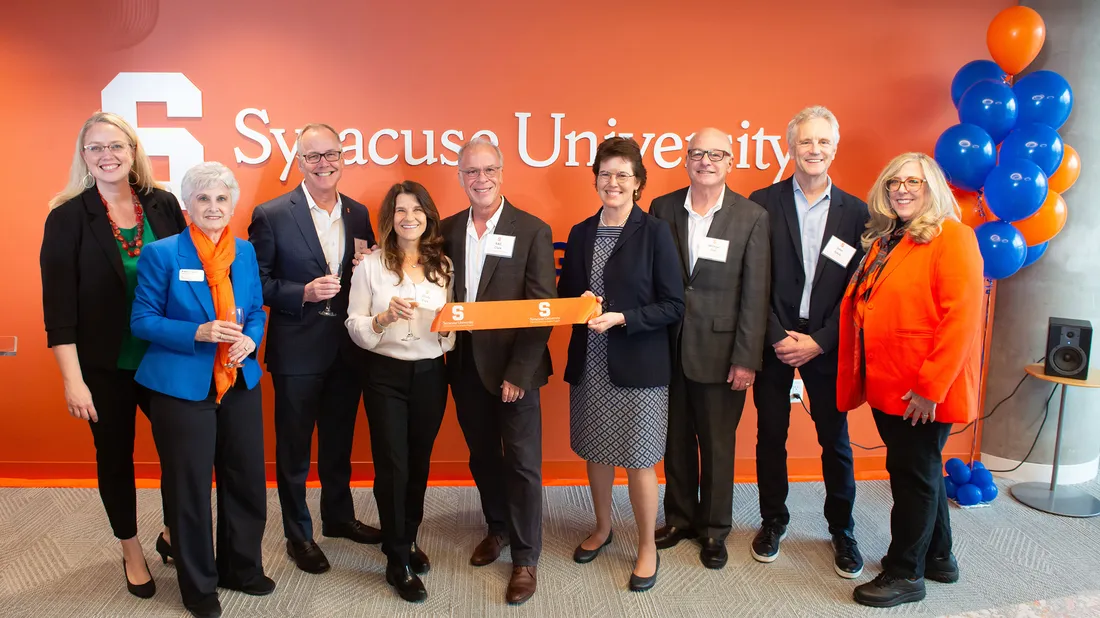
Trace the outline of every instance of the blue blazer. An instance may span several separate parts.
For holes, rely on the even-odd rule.
[[[202,265],[189,232],[179,234],[144,246],[138,264],[138,279],[131,319],[132,335],[151,343],[136,373],[136,381],[151,390],[185,400],[200,401],[207,398],[211,388],[217,343],[195,341],[195,335],[200,325],[226,316],[216,316],[212,296],[204,276],[199,282],[181,280],[181,269],[202,271]],[[248,241],[235,238],[236,254],[230,273],[236,306],[246,308],[243,332],[259,346],[264,334],[266,315],[263,310],[263,297],[255,251]],[[254,388],[263,374],[254,351],[244,362],[242,373],[248,388]]]

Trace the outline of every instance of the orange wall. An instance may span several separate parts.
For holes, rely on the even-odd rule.
[[[962,63],[985,56],[984,34],[990,19],[1011,1],[796,2],[681,4],[638,2],[607,5],[567,0],[541,11],[524,2],[372,3],[234,2],[145,2],[118,0],[104,3],[72,3],[65,11],[41,10],[36,3],[11,3],[0,26],[0,107],[6,122],[6,146],[0,150],[6,197],[0,216],[5,298],[0,334],[19,336],[19,356],[0,359],[0,478],[94,479],[94,453],[89,429],[66,414],[58,370],[44,343],[37,258],[48,199],[64,185],[79,124],[102,105],[101,92],[120,72],[181,72],[202,92],[202,118],[171,118],[163,102],[138,105],[140,127],[183,127],[205,147],[205,157],[231,165],[243,189],[232,229],[244,238],[253,206],[293,187],[301,179],[295,170],[281,183],[284,159],[269,130],[285,130],[284,139],[292,144],[294,129],[312,120],[361,131],[365,142],[380,129],[412,130],[415,156],[425,155],[424,130],[434,131],[435,154],[454,155],[439,143],[443,131],[491,130],[498,136],[506,159],[505,192],[512,202],[544,218],[563,242],[570,227],[599,207],[586,164],[588,140],[580,140],[577,166],[567,165],[568,143],[560,137],[560,158],[543,168],[530,167],[519,158],[519,113],[530,113],[527,148],[535,159],[547,159],[555,148],[552,113],[564,114],[561,133],[613,131],[655,134],[666,147],[700,126],[716,125],[745,140],[729,184],[744,195],[775,180],[779,166],[770,144],[752,136],[783,136],[788,119],[805,104],[822,103],[837,113],[843,131],[832,179],[847,191],[863,195],[884,162],[903,150],[931,150],[940,131],[957,121],[949,97],[950,78]],[[446,216],[466,205],[452,165],[407,165],[402,158],[390,166],[372,162],[347,166],[341,190],[375,209],[389,184],[407,177],[426,184]],[[547,482],[583,479],[583,467],[568,446],[568,389],[561,380],[568,330],[556,330],[550,343],[559,374],[544,391],[544,452]],[[437,481],[467,480],[466,450],[452,409],[435,448],[433,474]],[[792,477],[811,478],[821,473],[809,416],[795,408],[789,447]],[[641,203],[687,183],[682,165],[666,170],[655,164],[653,142],[644,156],[651,179]],[[247,158],[260,155],[261,145],[236,130],[235,117],[248,107],[266,110],[269,126],[253,114],[244,123],[270,138],[272,155],[264,164],[235,163],[235,147]],[[749,402],[738,435],[738,479],[754,475],[755,412]],[[136,452],[141,476],[156,477],[156,457],[146,421],[140,419]],[[851,415],[851,439],[863,445],[881,444],[867,410]],[[355,441],[356,478],[370,478],[370,457],[365,418]],[[882,475],[884,451],[856,451],[857,469],[865,477]],[[271,381],[264,379],[268,461],[274,454]],[[377,142],[380,156],[404,155],[400,142],[384,137]],[[949,454],[969,453],[970,432],[948,442]],[[168,160],[157,158],[158,168],[167,179]],[[663,154],[670,161],[682,155],[682,147]]]

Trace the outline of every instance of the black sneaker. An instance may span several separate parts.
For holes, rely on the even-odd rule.
[[[841,578],[852,579],[859,577],[863,573],[864,562],[858,549],[856,540],[848,532],[833,535],[832,541],[834,550],[834,570]]]
[[[924,578],[908,579],[883,572],[870,582],[858,586],[854,589],[853,598],[859,604],[874,607],[892,607],[900,604],[919,601],[924,599],[926,594]]]
[[[934,558],[926,560],[926,564],[924,574],[925,578],[941,583],[950,584],[959,581],[959,568],[956,560],[953,554],[949,554],[946,558]]]
[[[754,538],[751,544],[751,551],[753,558],[759,562],[768,563],[772,562],[777,558],[780,547],[780,543],[787,533],[785,525],[772,521],[774,522],[764,522],[761,528]]]

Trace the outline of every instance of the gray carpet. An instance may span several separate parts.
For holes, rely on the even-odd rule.
[[[758,519],[755,485],[739,484],[735,491],[734,533],[729,537],[730,562],[723,571],[702,569],[693,542],[663,552],[659,581],[650,593],[630,593],[625,586],[633,565],[635,530],[625,487],[615,487],[615,542],[593,563],[578,566],[570,560],[574,546],[585,537],[592,523],[587,487],[547,487],[545,498],[545,543],[536,597],[520,608],[508,607],[502,599],[510,571],[507,551],[499,562],[481,569],[468,566],[469,553],[484,533],[478,498],[474,488],[429,488],[421,543],[434,565],[425,580],[431,598],[417,606],[402,602],[383,581],[384,559],[377,547],[357,545],[347,540],[317,538],[335,568],[325,575],[311,575],[298,571],[285,556],[276,493],[269,490],[269,518],[264,543],[265,568],[280,586],[272,596],[257,598],[229,591],[220,592],[226,616],[349,617],[412,615],[459,616],[720,616],[802,616],[939,615],[999,609],[979,615],[1022,615],[1016,604],[1081,595],[1091,598],[1100,592],[1100,518],[1072,519],[1043,514],[1015,502],[1002,485],[1002,494],[991,507],[963,510],[952,507],[956,551],[962,570],[962,581],[951,586],[929,582],[926,601],[887,610],[866,609],[851,602],[852,586],[873,578],[887,546],[890,497],[887,482],[859,482],[856,508],[857,536],[868,567],[855,583],[838,578],[831,568],[831,551],[821,513],[823,486],[816,482],[791,485],[792,524],[778,560],[770,565],[755,563],[747,550]],[[184,616],[173,567],[162,565],[152,546],[160,526],[159,492],[139,490],[140,534],[159,590],[151,601],[128,595],[122,581],[120,552],[110,532],[95,489],[0,489],[0,617],[126,616]],[[359,519],[377,524],[377,515],[370,489],[355,489]],[[1057,614],[1098,615],[1079,601],[1057,610]],[[309,497],[316,518],[319,490],[310,490]],[[1100,482],[1087,485],[1092,494],[1100,494]]]

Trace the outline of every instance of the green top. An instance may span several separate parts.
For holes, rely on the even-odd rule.
[[[136,371],[148,346],[148,342],[138,339],[132,335],[129,327],[137,280],[137,265],[139,257],[131,257],[116,240],[119,249],[126,278],[127,312],[125,327],[117,363],[118,369]],[[144,247],[157,240],[146,220],[144,227],[142,239]],[[120,233],[128,243],[134,240],[136,232],[136,227],[127,229],[120,229]]]

